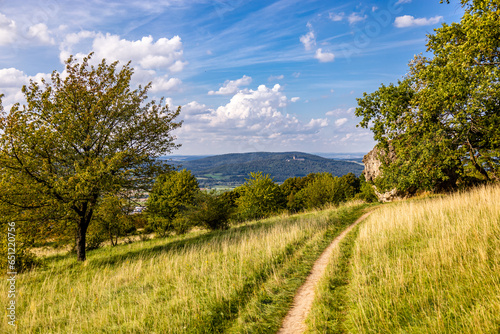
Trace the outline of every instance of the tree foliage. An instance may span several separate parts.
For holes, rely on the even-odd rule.
[[[240,218],[245,219],[253,219],[265,217],[283,210],[285,205],[285,199],[280,188],[268,174],[264,175],[260,172],[256,173],[251,173],[249,178],[239,189],[240,196],[236,201]]]
[[[226,196],[220,195],[212,192],[210,193],[200,193],[199,203],[192,213],[188,215],[188,217],[193,225],[215,230],[227,229],[229,226],[229,222],[232,212],[232,205],[230,201],[228,201]]]
[[[156,180],[147,202],[147,209],[149,216],[149,220],[152,225],[154,230],[161,236],[165,235],[170,231],[175,229],[174,219],[178,218],[176,222],[184,226],[187,223],[179,217],[188,210],[190,206],[194,205],[197,193],[199,192],[199,186],[197,181],[190,171],[184,169],[180,171],[173,171],[160,175]],[[178,231],[184,231],[186,228],[182,228]]]
[[[15,104],[7,115],[3,114],[0,120],[0,205],[2,218],[7,221],[25,222],[34,227],[55,223],[65,224],[77,231],[77,248],[78,260],[85,260],[86,233],[100,199],[104,194],[114,194],[123,189],[148,189],[153,179],[159,174],[168,170],[168,166],[155,158],[166,154],[176,147],[171,132],[182,124],[174,121],[181,110],[171,111],[161,102],[146,102],[149,85],[132,90],[130,86],[133,70],[128,63],[120,69],[117,62],[108,65],[104,59],[96,66],[90,64],[92,53],[80,62],[71,57],[67,60],[64,75],[54,71],[50,80],[39,83],[32,81],[29,86],[22,87],[27,105]]]
[[[410,64],[410,70],[406,77],[395,85],[382,86],[374,93],[366,94],[358,101],[357,116],[363,117],[360,125],[371,129],[379,145],[387,154],[391,145],[396,157],[393,161],[382,160],[383,177],[378,184],[384,188],[395,187],[403,191],[414,189],[440,190],[480,181],[500,180],[500,10],[498,2],[492,0],[462,1],[465,11],[460,23],[444,24],[428,37],[427,51],[432,53],[433,57],[416,56]]]

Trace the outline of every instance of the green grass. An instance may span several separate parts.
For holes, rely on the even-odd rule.
[[[472,191],[438,198],[392,204],[375,211],[360,228],[352,259],[352,275],[348,290],[348,312],[345,324],[350,333],[500,333],[500,185],[478,188]]]
[[[74,256],[62,255],[47,257],[46,266],[17,277],[17,312],[18,333],[167,333],[272,332],[277,328],[289,307],[296,289],[304,280],[317,256],[333,237],[358,216],[365,205],[351,204],[339,209],[333,209],[292,216],[277,217],[240,226],[221,232],[200,231],[183,236],[109,247],[89,252],[87,262],[76,263]],[[5,309],[7,301],[7,284],[1,284],[0,305]],[[0,324],[0,332],[10,332],[5,319]]]

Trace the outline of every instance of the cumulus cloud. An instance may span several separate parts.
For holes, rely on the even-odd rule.
[[[1,93],[5,94],[3,101],[4,107],[8,110],[12,104],[17,103],[25,103],[24,96],[21,91],[22,85],[28,85],[31,80],[40,83],[42,82],[42,79],[46,79],[50,78],[50,74],[39,73],[34,76],[28,76],[22,71],[15,68],[5,68],[0,70],[0,89]]]
[[[294,103],[300,100],[300,97],[293,97],[289,100],[293,103]]]
[[[169,76],[167,73],[177,73],[182,71],[187,63],[183,58],[183,45],[180,37],[176,36],[170,38],[160,38],[155,41],[152,36],[145,36],[138,40],[127,40],[115,35],[83,30],[77,33],[73,33],[67,34],[61,46],[60,57],[60,61],[63,62],[73,53],[73,48],[93,50],[94,54],[93,60],[96,64],[102,59],[106,59],[108,62],[119,61],[123,64],[131,61],[134,69],[134,82],[147,82],[152,81],[151,92],[170,91],[178,88],[183,83],[180,79]],[[81,59],[87,55],[86,53],[77,53],[74,58]]]
[[[107,33],[105,34],[88,31],[82,31],[78,33],[68,34],[62,46],[61,55],[61,60],[65,60],[72,50],[75,45],[80,44],[83,40],[93,38],[91,49],[95,54],[95,59],[101,59],[105,58],[109,61],[116,61],[125,62],[132,61],[133,66],[139,66],[143,69],[166,70],[173,72],[180,72],[187,63],[183,59],[183,47],[181,39],[178,35],[171,38],[161,38],[154,42],[153,36],[145,36],[138,40],[133,41],[120,38],[120,36]],[[77,58],[80,58],[86,54],[77,54]]]
[[[328,125],[328,119],[312,119],[306,122],[301,121],[295,117],[286,113],[288,100],[281,85],[277,84],[272,87],[261,85],[255,90],[251,89],[240,90],[232,96],[228,103],[215,108],[210,108],[203,104],[193,101],[183,106],[182,111],[185,121],[183,128],[179,132],[179,137],[188,142],[199,142],[201,137],[212,141],[225,140],[236,146],[239,142],[243,146],[258,142],[264,145],[270,139],[274,143],[281,138],[287,141],[300,141],[309,139],[320,130]]]
[[[17,30],[15,21],[9,19],[4,15],[0,12],[0,45],[6,45],[11,43],[14,42],[17,32],[16,33]]]
[[[337,119],[335,122],[335,124],[338,128],[339,127],[345,124],[348,120],[347,118],[339,118],[341,119]]]
[[[406,15],[398,17],[397,17],[394,24],[397,28],[401,28],[417,26],[421,26],[432,25],[437,23],[441,21],[443,18],[442,16],[437,16],[429,18],[416,18],[410,15]]]
[[[327,52],[323,52],[321,48],[320,48],[316,50],[315,58],[317,59],[321,62],[330,62],[334,60],[335,59],[335,55],[332,53]]]
[[[168,75],[164,75],[166,76],[154,77],[152,81],[151,92],[156,93],[156,92],[165,91],[170,91],[176,88],[181,85],[181,80],[177,78],[169,78]]]
[[[214,111],[203,104],[196,101],[191,101],[181,107],[182,116],[188,119],[192,116],[200,115],[208,113]]]
[[[27,27],[27,33],[23,34],[17,25],[15,21],[0,13],[0,45],[6,45],[16,43],[32,43],[34,42],[40,44],[55,44],[54,40],[51,36],[51,33],[46,25],[42,23],[37,24]]]
[[[39,23],[29,27],[28,34],[28,36],[34,38],[38,38],[41,43],[46,44],[51,44],[51,45],[55,44],[55,40],[51,37],[51,33],[46,25],[42,23]]]
[[[309,28],[309,32],[307,34],[300,37],[300,42],[302,42],[304,46],[305,50],[310,50],[316,45],[315,34],[310,23],[307,23],[307,27]]]
[[[229,95],[233,94],[237,92],[240,86],[244,86],[248,85],[252,82],[252,78],[248,76],[244,75],[242,78],[235,80],[227,80],[222,87],[220,87],[218,91],[210,91],[209,90],[208,95]]]

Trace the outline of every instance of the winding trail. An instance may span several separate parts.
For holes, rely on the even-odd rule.
[[[312,306],[313,300],[314,300],[315,288],[318,282],[324,274],[328,263],[333,251],[346,234],[350,232],[353,228],[367,217],[373,212],[371,211],[364,214],[334,239],[315,262],[310,274],[303,285],[298,289],[293,302],[292,307],[284,319],[278,334],[301,334],[305,332],[306,328],[305,320]]]

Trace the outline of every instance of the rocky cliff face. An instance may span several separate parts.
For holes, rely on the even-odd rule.
[[[379,177],[382,173],[380,169],[382,164],[381,159],[385,159],[394,160],[396,156],[394,151],[391,146],[388,155],[376,147],[374,149],[364,156],[363,161],[365,168],[363,173],[367,182],[373,182],[375,178]],[[379,192],[377,188],[374,185],[375,192],[380,202],[390,202],[397,199],[402,199],[396,188],[384,193]]]
[[[374,149],[364,156],[362,161],[363,161],[365,167],[363,173],[367,182],[373,182],[375,178],[379,176],[381,172],[380,169],[381,165],[381,161],[379,158],[379,150],[376,146]]]

